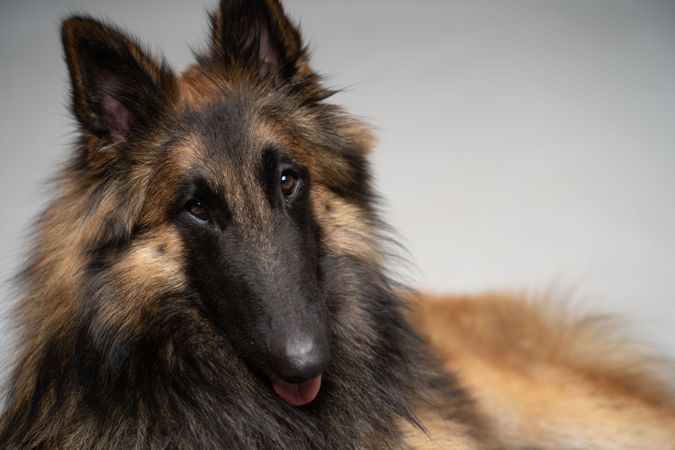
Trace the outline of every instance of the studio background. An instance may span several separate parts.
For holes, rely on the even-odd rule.
[[[500,289],[540,292],[552,287],[573,294],[578,305],[619,312],[629,319],[634,333],[663,352],[675,355],[675,2],[652,0],[494,0],[360,1],[286,0],[287,10],[300,24],[313,52],[313,67],[327,75],[328,86],[345,89],[331,100],[373,123],[380,141],[372,157],[377,189],[384,195],[383,211],[409,253],[412,265],[397,267],[414,286],[428,290],[458,293]],[[5,367],[12,349],[7,310],[15,298],[7,281],[20,265],[30,222],[43,207],[49,194],[44,183],[66,158],[75,126],[67,111],[68,87],[58,34],[60,18],[81,11],[112,20],[164,54],[176,70],[183,70],[192,59],[189,47],[198,48],[207,40],[206,13],[217,1],[4,0],[0,4],[0,190],[3,196],[0,234],[0,368]]]

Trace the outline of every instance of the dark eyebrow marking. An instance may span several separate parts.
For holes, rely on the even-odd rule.
[[[207,203],[212,207],[216,207],[224,211],[229,213],[229,209],[225,200],[225,194],[220,186],[214,186],[214,184],[209,182],[208,178],[196,172],[192,172],[187,174],[179,183],[179,187],[176,192],[172,207],[170,209],[170,214],[174,216],[180,213],[185,205],[190,200],[197,199]]]
[[[265,192],[267,200],[271,207],[275,206],[279,199],[277,185],[280,170],[279,167],[283,160],[288,158],[284,151],[280,148],[271,146],[263,149],[258,173],[258,179]]]

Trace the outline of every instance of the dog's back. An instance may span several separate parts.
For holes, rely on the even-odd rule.
[[[608,450],[625,449],[672,450],[675,446],[675,412],[674,367],[665,360],[646,354],[620,331],[620,321],[608,316],[575,313],[569,304],[544,296],[530,300],[524,295],[492,293],[480,296],[448,297],[425,296],[412,298],[415,307],[409,317],[421,333],[435,345],[444,359],[446,368],[457,375],[461,383],[476,401],[479,410],[487,416],[500,441],[509,448],[530,448],[559,450],[588,449]]]

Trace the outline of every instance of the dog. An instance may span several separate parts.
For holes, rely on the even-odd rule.
[[[179,76],[120,29],[86,16],[71,17],[62,24],[62,40],[72,88],[70,103],[80,131],[72,156],[55,180],[53,200],[37,221],[32,249],[19,281],[21,296],[16,313],[21,339],[0,425],[0,448],[276,448],[280,449],[443,448],[463,450],[518,449],[675,449],[675,403],[663,370],[652,360],[612,344],[597,321],[561,317],[542,306],[500,293],[473,299],[418,297],[387,276],[386,228],[378,216],[367,159],[374,140],[368,127],[329,101],[332,93],[312,69],[300,35],[277,0],[223,0],[211,19],[211,38],[195,64]]]

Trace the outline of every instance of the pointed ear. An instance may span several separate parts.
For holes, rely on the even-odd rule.
[[[178,92],[174,76],[165,64],[149,56],[132,40],[116,29],[86,17],[72,17],[62,24],[62,41],[70,75],[72,90],[72,109],[82,128],[83,132],[105,144],[126,142],[152,125],[176,103]]]
[[[255,70],[260,77],[271,79],[279,84],[290,81],[312,84],[317,82],[317,75],[309,68],[307,53],[303,45],[299,31],[290,21],[278,0],[221,0],[219,10],[211,16],[212,28],[211,54],[213,59],[224,61],[226,70],[236,67]]]

